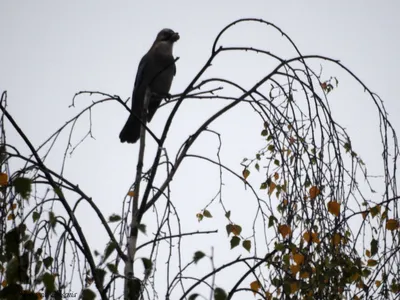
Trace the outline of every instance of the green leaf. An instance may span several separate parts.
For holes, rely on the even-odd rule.
[[[145,276],[147,277],[151,274],[152,266],[153,264],[151,260],[147,258],[142,258],[142,260],[145,270]]]
[[[239,245],[240,241],[240,238],[237,236],[233,236],[231,239],[230,243],[231,247],[231,249],[232,249]]]
[[[214,299],[217,300],[225,300],[227,299],[227,295],[225,291],[221,288],[215,288],[214,293]]]
[[[43,282],[46,289],[46,294],[49,294],[55,291],[55,280],[54,276],[47,272],[43,275]]]
[[[225,217],[228,219],[230,219],[231,211],[229,211],[225,213]]]
[[[260,187],[261,190],[263,190],[267,188],[267,183],[265,182],[263,182]]]
[[[195,294],[197,293],[193,294],[189,296],[189,300],[195,300],[199,295],[200,294]]]
[[[227,226],[226,224],[226,230],[229,237],[230,233],[232,233],[233,227],[233,225],[232,224],[228,224]]]
[[[31,240],[29,240],[25,242],[24,247],[26,250],[31,251],[34,249],[34,242]]]
[[[109,220],[108,221],[109,223],[116,222],[120,221],[122,219],[121,216],[120,216],[116,214],[111,214],[113,215],[109,216]]]
[[[274,162],[275,165],[280,166],[280,161],[277,159],[275,159]]]
[[[54,260],[51,256],[46,257],[44,260],[43,258],[43,262],[46,268],[50,268]]]
[[[96,298],[96,294],[90,289],[84,289],[82,292],[82,300],[94,300]]]
[[[275,150],[275,146],[273,145],[269,145],[267,149],[269,150],[267,151],[274,152]]]
[[[371,246],[371,256],[375,256],[373,255],[377,254],[378,250],[378,241],[374,239],[373,238],[370,244]]]
[[[108,262],[107,267],[113,274],[118,274],[118,269],[116,265],[111,263],[109,263]]]
[[[275,225],[273,224],[278,221],[277,220],[274,216],[271,215],[269,218],[268,228],[269,228]]]
[[[256,170],[259,171],[259,167],[260,168],[258,163],[256,163],[255,166]]]
[[[282,252],[286,249],[284,244],[282,243],[276,243],[275,246],[275,250],[280,251]]]
[[[196,263],[206,255],[204,253],[200,251],[196,251],[194,254],[193,260],[195,264],[198,264]]]
[[[103,260],[105,261],[112,253],[116,248],[116,247],[115,243],[114,243],[110,241],[107,245],[104,252],[104,256]]]
[[[12,256],[19,256],[19,250],[20,240],[19,231],[16,227],[5,234],[5,243],[6,259],[8,260],[12,258]]]
[[[16,193],[20,195],[23,199],[28,200],[29,197],[31,192],[31,183],[32,183],[31,179],[22,177],[19,177],[13,180],[13,185]]]
[[[138,228],[139,230],[140,231],[144,234],[146,234],[146,228],[147,228],[145,224],[139,224]]]
[[[249,252],[250,252],[251,246],[251,241],[249,240],[245,240],[242,242],[242,246]]]
[[[54,230],[56,226],[57,222],[57,220],[54,213],[51,210],[49,213],[49,223],[52,229]]]
[[[268,131],[269,130],[266,129],[262,130],[261,135],[263,136],[267,136],[268,135]]]
[[[35,221],[39,220],[41,214],[39,212],[35,211],[34,211],[32,215],[33,221],[33,222],[37,222]]]
[[[212,217],[211,213],[207,210],[204,210],[203,213],[204,217],[211,218],[212,218]]]

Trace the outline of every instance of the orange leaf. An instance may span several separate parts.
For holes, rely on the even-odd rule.
[[[240,235],[240,234],[242,230],[242,229],[240,225],[233,225],[232,228],[232,233],[236,236]]]
[[[303,264],[304,260],[304,255],[303,255],[299,253],[295,254],[294,253],[293,259],[296,263],[296,264],[300,265]]]
[[[315,232],[312,232],[311,235],[311,239],[313,243],[319,243],[320,241],[318,235],[319,237],[319,234]]]
[[[278,229],[279,233],[283,236],[284,239],[287,235],[290,235],[292,231],[291,230],[290,226],[289,226],[285,224],[281,225],[279,225]]]
[[[381,281],[377,280],[376,279],[375,283],[378,288],[381,284]]]
[[[17,208],[17,204],[16,203],[12,203],[14,204],[10,205],[10,210],[13,210]]]
[[[330,203],[329,201],[327,205],[328,207],[328,211],[332,214],[336,216],[339,216],[340,210],[340,204],[336,201],[330,201]]]
[[[391,230],[389,231],[393,231],[397,229],[398,227],[399,229],[399,222],[397,220],[393,219],[390,219],[386,221],[386,229]]]
[[[296,275],[300,270],[300,265],[290,265],[290,269],[293,275]]]
[[[279,179],[279,175],[276,171],[274,174],[274,179],[277,180]]]
[[[303,238],[305,242],[310,243],[311,241],[311,235],[309,231],[307,231],[303,234]]]
[[[268,194],[271,195],[275,189],[276,188],[276,184],[273,182],[271,182],[269,187],[269,191]]]
[[[8,215],[7,220],[14,220],[15,219],[15,215],[12,213]]]
[[[7,285],[7,281],[5,280],[3,280],[1,284],[3,286],[1,287],[6,287]]]
[[[315,199],[320,193],[320,191],[316,186],[312,186],[309,191],[310,196],[311,200]]]
[[[0,186],[4,186],[7,185],[8,181],[8,175],[5,173],[0,173]]]
[[[327,88],[327,84],[328,83],[325,82],[321,83],[321,88],[324,90],[328,89]]]
[[[257,291],[261,288],[260,282],[257,280],[255,281],[254,281],[250,283],[250,287],[254,294],[255,295]]]
[[[133,190],[132,190],[130,191],[129,191],[127,195],[131,197],[134,197],[135,194]]]

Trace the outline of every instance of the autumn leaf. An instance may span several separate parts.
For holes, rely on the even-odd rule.
[[[14,220],[15,219],[15,215],[12,213],[8,215],[7,220]]]
[[[240,234],[242,230],[241,226],[239,225],[232,225],[232,229],[231,232],[236,236],[240,235]]]
[[[199,213],[197,213],[196,216],[198,220],[198,222],[202,221],[203,217],[204,217],[203,214]]]
[[[300,265],[296,265],[292,264],[294,265],[290,265],[290,269],[292,274],[295,275],[300,271]]]
[[[390,219],[386,221],[386,229],[392,231],[397,230],[395,229],[399,228],[399,222],[397,220],[393,219]]]
[[[320,190],[317,188],[319,187],[313,186],[309,189],[310,199],[312,200],[316,198],[320,193]]]
[[[335,233],[333,236],[332,241],[333,245],[337,246],[338,245],[340,244],[341,239],[341,235],[339,233]]]
[[[364,221],[369,213],[369,211],[363,211],[362,214],[362,219],[363,217]]]
[[[297,263],[295,264],[299,265],[303,264],[304,260],[304,255],[303,255],[299,253],[293,255],[293,260]]]
[[[134,197],[135,194],[133,190],[130,191],[126,194],[131,197]]]
[[[279,179],[279,175],[276,171],[274,174],[274,179],[277,180]]]
[[[246,168],[245,168],[242,173],[245,180],[246,180],[249,175],[250,175],[250,171]]]
[[[368,250],[366,250],[366,253],[365,253],[367,257],[371,257],[371,252]]]
[[[299,288],[297,283],[295,281],[293,284],[292,282],[290,286],[291,288],[291,294],[295,293],[298,289]]]
[[[378,263],[376,260],[370,259],[367,261],[367,265],[370,267],[373,267],[377,265]]]
[[[276,188],[276,184],[273,182],[271,182],[270,186],[269,184],[269,189],[268,194],[271,195],[275,189]]]
[[[378,288],[381,284],[381,281],[377,280],[376,279],[375,284]]]
[[[0,173],[0,186],[4,186],[8,184],[8,175],[5,173]]]
[[[242,246],[249,252],[250,252],[251,246],[251,242],[250,240],[246,240],[242,242]]]
[[[328,89],[327,88],[327,82],[323,82],[322,84],[321,82],[321,88],[324,90]]]
[[[281,225],[279,225],[278,228],[279,233],[283,236],[284,239],[287,235],[290,235],[292,231],[291,230],[290,226],[289,226],[285,224]]]
[[[304,278],[303,279],[311,277],[309,276],[311,275],[307,272],[305,271],[300,273],[300,278]]]
[[[254,281],[250,283],[250,287],[254,294],[255,296],[256,294],[261,287],[261,285],[259,281],[257,280],[255,281]]]
[[[340,203],[339,203],[336,201],[330,201],[330,203],[329,201],[327,205],[328,207],[328,211],[332,214],[336,216],[339,216],[340,210]]]
[[[318,233],[314,232],[310,232],[308,231],[304,233],[303,236],[304,241],[308,243],[319,243],[320,241],[318,235],[319,237]]]

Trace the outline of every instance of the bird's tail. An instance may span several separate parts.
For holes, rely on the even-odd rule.
[[[140,137],[140,133],[141,125],[140,121],[132,115],[130,115],[122,130],[121,131],[119,136],[121,143],[127,142],[128,143],[136,143]]]

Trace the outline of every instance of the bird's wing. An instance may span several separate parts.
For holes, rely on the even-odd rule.
[[[135,88],[137,88],[141,83],[142,82],[145,75],[144,72],[148,59],[148,54],[147,54],[143,56],[139,64],[135,80],[134,87]]]

